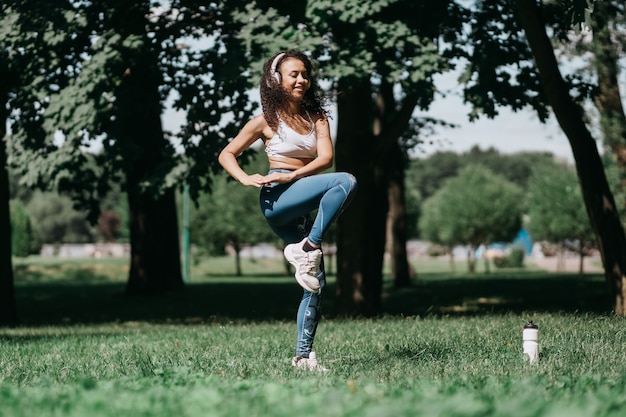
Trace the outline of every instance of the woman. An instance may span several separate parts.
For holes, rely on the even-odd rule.
[[[293,367],[312,370],[327,370],[318,363],[312,347],[320,315],[319,309],[322,291],[325,285],[325,276],[321,246],[324,234],[355,193],[357,186],[355,177],[348,173],[320,173],[333,165],[334,152],[327,114],[324,108],[317,83],[312,73],[312,64],[308,57],[300,51],[290,50],[275,55],[264,64],[260,87],[261,101],[263,112],[246,123],[240,132],[220,153],[219,162],[230,175],[244,185],[260,188],[260,205],[267,222],[273,230],[286,244],[284,251],[285,257],[295,268],[295,279],[305,289],[297,314],[298,333],[295,356],[292,360]],[[237,157],[259,139],[263,140],[269,161],[269,171],[266,176],[258,173],[248,175],[239,165]],[[310,214],[317,209],[316,217],[312,220]]]

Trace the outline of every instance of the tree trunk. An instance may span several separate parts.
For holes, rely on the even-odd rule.
[[[520,20],[535,59],[543,89],[560,125],[571,145],[584,200],[597,240],[604,268],[606,281],[609,285],[613,299],[613,309],[617,315],[626,315],[626,275],[626,237],[616,207],[615,202],[607,181],[603,165],[594,140],[583,119],[580,107],[572,100],[567,87],[560,73],[551,43],[546,33],[545,26],[538,3],[534,0],[516,0],[516,6]]]
[[[393,83],[382,80],[375,102],[372,131],[376,140],[374,157],[377,165],[387,178],[388,215],[387,219],[388,241],[392,272],[392,280],[397,288],[410,285],[411,273],[406,250],[407,240],[407,233],[405,199],[405,180],[406,156],[400,145],[401,137],[408,127],[410,119],[419,97],[415,94],[408,94],[400,104],[396,100]]]
[[[475,255],[476,251],[476,248],[471,245],[470,246],[467,253],[468,273],[471,274],[475,274],[476,272],[476,259]]]
[[[556,260],[556,270],[557,272],[561,272],[565,271],[565,251],[563,242],[560,242],[558,248],[557,247]]]
[[[388,189],[389,208],[387,229],[392,271],[392,280],[396,287],[406,287],[411,283],[412,273],[408,260],[407,251],[407,232],[405,198],[405,174],[403,154],[399,146],[395,146],[391,151],[390,157],[387,161]]]
[[[584,250],[581,243],[581,246],[579,250],[579,273],[581,276],[584,272],[584,259],[585,255],[584,254]]]
[[[454,257],[454,252],[453,247],[449,247],[449,257],[450,269],[452,273],[456,272],[456,261]]]
[[[163,162],[167,143],[164,138],[160,119],[161,109],[158,91],[159,78],[158,70],[145,61],[135,68],[127,70],[117,95],[120,105],[117,122],[119,140],[123,140],[131,148],[135,147],[135,151],[128,153],[134,157],[125,161],[130,223],[131,261],[129,278],[126,290],[128,295],[145,295],[175,290],[183,287],[180,246],[175,191],[171,188],[159,193],[154,190],[143,190],[142,184]]]
[[[233,245],[235,252],[235,260],[236,272],[236,276],[241,276],[243,275],[242,271],[241,258],[241,244],[238,242],[234,242]]]
[[[14,279],[12,263],[11,246],[11,234],[10,211],[9,205],[10,195],[8,172],[7,166],[6,131],[6,124],[8,116],[7,104],[8,94],[8,88],[3,81],[4,75],[0,75],[0,189],[0,235],[4,243],[2,245],[5,249],[1,251],[0,258],[0,325],[15,325],[19,321],[15,299],[14,290]]]
[[[599,92],[595,98],[595,103],[600,115],[600,125],[604,137],[603,142],[611,151],[614,157],[620,173],[620,186],[622,190],[626,190],[626,117],[622,103],[618,84],[619,64],[618,47],[614,42],[608,16],[607,7],[613,7],[607,2],[596,2],[592,16],[594,64],[598,78]],[[617,203],[626,211],[626,200]]]
[[[373,316],[381,311],[382,274],[383,260],[385,246],[385,230],[387,210],[387,185],[385,177],[376,163],[375,153],[377,148],[371,128],[371,90],[369,80],[364,80],[359,85],[344,89],[340,82],[340,94],[337,99],[338,122],[336,144],[336,170],[351,172],[357,179],[359,189],[351,203],[337,220],[337,281],[336,292],[338,315],[343,316]]]
[[[168,190],[165,194],[157,198],[149,195],[129,193],[131,260],[130,272],[126,290],[128,295],[144,295],[160,293],[179,289],[183,287],[180,257],[180,251],[174,190]]]

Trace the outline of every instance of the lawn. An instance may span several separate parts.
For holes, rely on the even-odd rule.
[[[331,370],[324,374],[296,371],[290,366],[295,334],[294,315],[300,295],[299,287],[275,263],[259,260],[244,263],[245,277],[232,276],[227,258],[196,263],[186,290],[162,296],[129,298],[123,295],[127,262],[122,260],[52,262],[39,259],[16,260],[16,293],[23,325],[0,331],[0,416],[283,416],[306,415],[343,416],[623,416],[626,412],[626,320],[611,316],[606,286],[601,275],[553,274],[534,269],[500,270],[469,276],[460,267],[454,274],[432,260],[417,263],[418,279],[408,288],[396,289],[386,281],[383,302],[385,314],[373,319],[342,319],[335,317],[332,276],[315,347],[321,362]],[[522,328],[528,319],[539,325],[541,360],[531,366],[522,355]]]

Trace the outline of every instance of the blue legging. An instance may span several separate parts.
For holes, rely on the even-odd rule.
[[[332,223],[352,198],[357,189],[357,182],[352,174],[341,172],[308,176],[287,184],[276,183],[260,188],[260,203],[263,214],[272,230],[287,244],[301,242],[306,236],[314,244],[321,245],[323,237]],[[296,355],[307,357],[312,349],[315,334],[320,317],[320,307],[321,295],[326,283],[323,257],[318,278],[320,282],[320,292],[315,294],[305,290],[298,309],[297,318],[298,333],[296,347]],[[283,169],[274,169],[269,172],[289,172]],[[311,212],[318,210],[313,221],[311,218]]]

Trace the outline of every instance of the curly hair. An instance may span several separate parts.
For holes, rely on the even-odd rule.
[[[278,114],[279,110],[284,109],[288,98],[287,92],[282,87],[280,81],[276,77],[276,73],[280,67],[281,63],[288,58],[295,58],[303,62],[308,75],[309,87],[304,96],[301,105],[307,111],[316,115],[327,116],[327,111],[324,107],[325,101],[314,73],[315,68],[314,64],[309,57],[302,52],[297,50],[288,50],[276,54],[264,63],[263,72],[260,83],[260,94],[262,107],[264,116],[268,124],[272,129],[276,130],[278,126]]]

